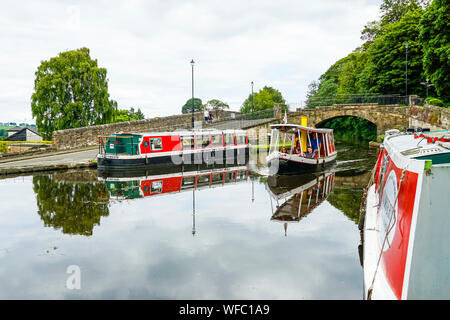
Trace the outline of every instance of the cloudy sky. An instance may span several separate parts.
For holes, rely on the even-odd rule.
[[[147,117],[170,115],[180,113],[182,105],[191,97],[191,59],[195,60],[194,73],[195,97],[201,98],[204,103],[211,99],[218,99],[229,104],[232,110],[238,110],[251,91],[251,80],[256,92],[266,85],[279,89],[286,101],[294,106],[304,102],[308,84],[319,77],[335,61],[345,56],[361,44],[360,33],[366,22],[376,19],[381,0],[268,0],[248,1],[236,0],[180,1],[167,0],[81,1],[19,1],[2,0],[0,14],[0,38],[2,44],[0,54],[0,121],[32,122],[30,99],[34,89],[34,74],[41,61],[56,56],[61,52],[88,46],[92,58],[98,60],[99,66],[107,68],[110,95],[122,108],[139,107]]]

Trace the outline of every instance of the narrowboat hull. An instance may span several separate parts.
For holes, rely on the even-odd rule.
[[[270,174],[290,175],[308,173],[312,173],[323,170],[332,166],[336,158],[336,154],[326,158],[315,158],[311,159],[294,156],[274,154],[268,156],[267,162],[269,169]]]
[[[107,168],[113,170],[133,169],[142,168],[151,168],[157,166],[201,165],[212,165],[216,164],[237,165],[241,165],[247,163],[249,158],[249,149],[248,145],[243,147],[226,149],[189,152],[170,152],[158,154],[144,155],[121,155],[99,154],[97,158],[97,168]]]
[[[448,188],[450,179],[450,162],[443,163],[442,159],[450,150],[433,144],[423,144],[406,135],[386,136],[378,157],[374,177],[374,183],[368,188],[364,217],[363,240],[364,299],[450,299],[450,287],[448,283],[450,277],[450,248],[448,244],[450,237],[450,216],[447,211],[450,206],[450,193]]]

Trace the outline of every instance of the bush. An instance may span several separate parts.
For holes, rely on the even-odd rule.
[[[5,142],[1,141],[0,142],[0,153],[7,153],[7,144]]]
[[[438,106],[443,107],[444,105],[443,101],[437,98],[430,97],[426,99],[426,102],[431,105],[436,106]]]

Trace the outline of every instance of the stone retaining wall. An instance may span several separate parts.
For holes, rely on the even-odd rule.
[[[409,126],[412,127],[430,128],[431,131],[440,130],[445,130],[450,129],[450,109],[434,106],[428,105],[423,106],[411,106],[410,111]]]
[[[134,132],[138,133],[142,132],[159,131],[173,131],[179,129],[191,129],[192,125],[192,114],[183,114],[164,117],[159,117],[148,119],[108,124],[54,131],[53,134],[53,147],[59,150],[69,149],[97,145],[98,136],[108,135],[120,132]],[[231,118],[231,114],[239,114],[239,112],[229,111],[222,111],[217,114],[217,121],[226,118]],[[196,127],[201,125],[204,119],[202,111],[194,114],[194,120],[196,123]]]

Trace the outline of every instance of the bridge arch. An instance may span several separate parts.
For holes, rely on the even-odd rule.
[[[407,108],[397,105],[360,104],[354,104],[350,105],[343,105],[323,106],[312,109],[305,109],[290,114],[288,121],[294,121],[289,123],[300,123],[300,116],[304,115],[308,117],[308,125],[314,126],[318,127],[327,121],[334,118],[349,116],[362,118],[376,125],[377,129],[377,135],[382,134],[387,130],[398,127],[405,129],[409,126],[409,113]]]

